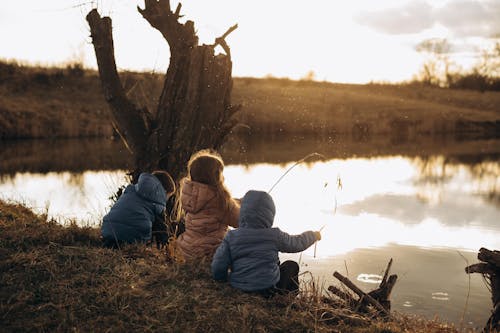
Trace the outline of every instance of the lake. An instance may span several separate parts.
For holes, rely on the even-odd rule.
[[[303,285],[314,280],[326,289],[330,284],[340,285],[332,275],[335,270],[348,277],[366,292],[375,289],[390,258],[394,260],[391,273],[399,275],[391,297],[393,310],[449,321],[458,327],[482,328],[492,308],[489,290],[480,274],[467,275],[463,268],[475,262],[479,248],[500,249],[500,139],[465,140],[447,137],[422,138],[410,142],[396,137],[354,138],[276,138],[249,139],[231,139],[221,152],[227,164],[224,173],[227,186],[235,197],[241,197],[248,189],[271,191],[277,211],[274,225],[292,234],[308,230],[322,230],[322,240],[301,254],[281,254],[282,260],[291,259],[300,262]],[[2,199],[18,201],[63,223],[69,219],[75,219],[81,224],[97,225],[111,204],[111,197],[118,187],[126,183],[125,173],[130,166],[130,157],[119,141],[91,140],[1,142],[0,195]],[[321,154],[296,163],[311,153]]]

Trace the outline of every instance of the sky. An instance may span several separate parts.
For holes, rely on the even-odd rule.
[[[500,0],[342,0],[313,0],[309,1],[285,0],[186,0],[182,2],[182,21],[193,20],[201,43],[211,44],[231,26],[238,23],[238,28],[226,38],[231,50],[234,77],[284,77],[295,79],[307,78],[312,72],[314,80],[351,83],[384,82],[399,82],[412,79],[430,55],[416,50],[416,46],[423,41],[435,38],[446,38],[451,47],[449,57],[457,65],[465,70],[477,62],[482,51],[500,40]],[[169,62],[168,43],[138,12],[136,6],[144,7],[144,0],[46,0],[3,1],[0,6],[0,58],[38,65],[59,65],[71,62],[82,62],[88,68],[97,68],[95,56],[85,15],[93,8],[98,8],[101,15],[110,16],[113,21],[113,32],[117,65],[122,70],[165,72]],[[171,1],[173,9],[179,1]]]

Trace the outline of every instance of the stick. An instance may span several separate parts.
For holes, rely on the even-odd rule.
[[[393,259],[391,258],[388,264],[382,280],[380,284],[379,283],[379,287],[382,287],[387,281],[388,274],[392,265]]]
[[[296,163],[286,170],[284,174],[276,181],[268,191],[268,193],[272,193],[271,192],[278,183],[283,179],[285,175],[291,171],[294,167],[300,164],[309,158],[314,156],[318,156],[322,158],[324,158],[325,157],[321,154],[315,152],[310,154],[309,154],[300,160],[296,162]]]
[[[316,242],[315,240],[314,249],[314,258],[316,258],[317,240]],[[320,233],[326,225],[326,224],[322,226],[319,230]]]
[[[464,306],[463,312],[460,321],[460,330],[462,330],[463,326],[463,324],[466,312],[468,307],[468,303],[470,295],[471,283],[471,278],[469,273],[468,276],[468,287],[466,299]],[[465,262],[468,267],[469,265],[469,263],[466,257],[458,251],[457,250],[458,253],[462,258]]]
[[[339,273],[336,270],[333,274],[334,278],[335,277],[348,287],[353,291],[361,298],[363,298],[368,302],[376,307],[379,311],[388,316],[390,316],[390,313],[377,301],[372,297],[369,295],[365,293],[347,278],[343,276]]]
[[[334,286],[330,286],[329,285],[328,290],[352,306],[358,302],[349,294],[345,292]]]

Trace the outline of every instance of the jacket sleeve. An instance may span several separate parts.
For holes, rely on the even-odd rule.
[[[238,228],[238,223],[240,212],[240,206],[239,202],[233,199],[231,199],[229,207],[225,217],[225,224],[230,226],[234,228]]]
[[[214,280],[221,281],[227,281],[228,271],[231,263],[231,259],[229,249],[229,245],[225,238],[219,246],[216,251],[212,260],[211,267],[212,275]]]
[[[164,213],[165,209],[165,206],[155,203],[153,203],[154,211],[154,213],[155,217],[162,218],[163,218]]]
[[[278,229],[277,228],[278,236],[278,250],[281,252],[290,253],[294,253],[303,251],[311,246],[317,240],[313,231],[306,231],[301,234],[297,235],[291,235]]]

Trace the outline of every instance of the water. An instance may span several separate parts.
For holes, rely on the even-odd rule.
[[[478,248],[500,249],[500,203],[499,196],[500,146],[496,140],[463,142],[452,140],[396,144],[327,140],[320,141],[297,138],[291,140],[276,141],[271,145],[265,141],[235,141],[228,144],[223,152],[227,165],[224,174],[228,188],[235,197],[241,197],[249,189],[268,190],[275,185],[272,192],[277,211],[274,225],[292,234],[308,230],[322,230],[322,241],[300,254],[283,254],[281,258],[300,261],[303,283],[311,280],[311,275],[325,287],[340,284],[332,275],[335,270],[348,277],[366,292],[376,288],[388,262],[393,257],[392,273],[399,275],[391,297],[393,310],[438,318],[466,327],[482,327],[488,318],[491,307],[490,295],[481,274],[466,275],[463,268],[475,262]],[[0,152],[2,163],[0,190],[2,198],[21,202],[60,221],[72,218],[83,224],[97,225],[111,204],[110,197],[118,187],[126,182],[125,171],[129,163],[126,153],[119,143],[102,142],[69,141],[57,143],[27,142],[4,145]],[[300,164],[295,163],[313,151],[325,155],[322,159],[312,159]],[[40,159],[35,158],[36,152],[42,152]],[[286,176],[276,183],[288,169]],[[97,153],[95,147],[102,147]]]

